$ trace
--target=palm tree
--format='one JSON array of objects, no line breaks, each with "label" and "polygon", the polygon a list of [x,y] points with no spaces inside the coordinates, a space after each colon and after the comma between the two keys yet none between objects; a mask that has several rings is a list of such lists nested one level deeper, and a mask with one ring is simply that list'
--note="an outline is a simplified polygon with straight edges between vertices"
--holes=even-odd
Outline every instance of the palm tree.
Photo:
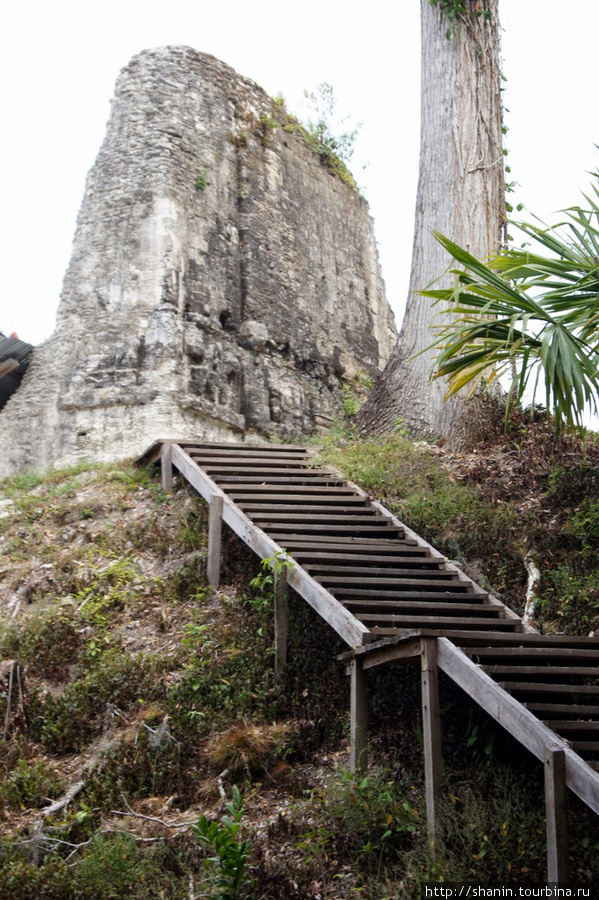
[{"label": "palm tree", "polygon": [[430,288],[421,292],[425,296],[449,305],[442,312],[450,314],[446,322],[437,327],[437,338],[430,346],[438,351],[433,378],[448,377],[448,397],[470,385],[472,389],[507,375],[511,378],[507,401],[507,411],[514,400],[521,401],[526,390],[532,385],[532,403],[540,384],[544,382],[546,410],[554,416],[556,429],[581,427],[585,408],[597,413],[599,393],[599,172],[595,172],[590,196],[585,195],[585,207],[575,206],[563,211],[565,218],[554,226],[524,222],[516,225],[529,241],[519,248],[510,247],[483,262],[443,235],[435,233],[436,238],[462,268],[450,268],[455,280],[452,288],[440,290]]}]

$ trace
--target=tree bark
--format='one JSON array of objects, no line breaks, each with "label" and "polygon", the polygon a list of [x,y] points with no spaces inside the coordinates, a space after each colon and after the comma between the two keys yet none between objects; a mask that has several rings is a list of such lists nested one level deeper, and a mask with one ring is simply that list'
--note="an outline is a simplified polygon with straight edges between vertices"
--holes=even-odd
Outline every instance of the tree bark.
[{"label": "tree bark", "polygon": [[[364,435],[392,430],[399,418],[406,429],[419,436],[443,438],[453,446],[463,446],[478,440],[495,418],[496,403],[489,403],[479,396],[470,399],[459,396],[445,402],[446,381],[430,380],[435,353],[429,350],[417,356],[435,338],[430,326],[438,320],[440,309],[418,293],[445,272],[451,260],[431,234],[432,230],[440,231],[483,259],[500,247],[505,233],[505,194],[502,137],[502,118],[498,0],[462,0],[467,11],[461,25],[453,35],[447,38],[447,21],[441,21],[440,10],[427,0],[421,0],[421,151],[411,275],[407,307],[399,339],[387,365],[357,419],[358,430]],[[490,19],[475,14],[482,5],[490,12]]]}]

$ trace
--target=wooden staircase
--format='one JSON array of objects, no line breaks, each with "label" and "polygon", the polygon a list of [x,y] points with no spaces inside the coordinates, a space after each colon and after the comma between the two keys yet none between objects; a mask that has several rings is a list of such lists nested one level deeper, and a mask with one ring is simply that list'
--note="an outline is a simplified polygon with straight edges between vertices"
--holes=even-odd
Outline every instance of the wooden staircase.
[{"label": "wooden staircase", "polygon": [[285,586],[293,587],[337,632],[352,650],[344,655],[352,683],[352,763],[355,768],[365,761],[367,726],[366,672],[375,665],[421,660],[429,830],[433,839],[440,778],[440,728],[436,678],[440,668],[546,765],[549,881],[563,881],[566,869],[563,802],[558,802],[567,785],[599,815],[599,648],[599,637],[544,636],[525,628],[519,616],[473,582],[461,570],[335,470],[317,465],[313,449],[303,446],[162,441],[151,446],[140,462],[162,461],[163,487],[172,490],[172,472],[176,468],[210,505],[208,582],[218,585],[220,565],[220,533],[223,520],[261,557],[288,561],[279,579],[275,617],[278,662],[283,665],[286,649]]}]

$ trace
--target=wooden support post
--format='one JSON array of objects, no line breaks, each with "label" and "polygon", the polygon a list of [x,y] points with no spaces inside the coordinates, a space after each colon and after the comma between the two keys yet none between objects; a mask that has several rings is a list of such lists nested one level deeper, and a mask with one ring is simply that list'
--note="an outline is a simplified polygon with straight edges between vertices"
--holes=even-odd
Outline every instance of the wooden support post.
[{"label": "wooden support post", "polygon": [[210,509],[209,516],[207,572],[207,580],[209,585],[215,588],[219,586],[220,578],[221,543],[222,525],[223,499],[221,495],[216,494],[212,498],[209,505]]},{"label": "wooden support post", "polygon": [[568,842],[566,812],[566,762],[564,750],[547,748],[545,756],[545,783],[548,883],[564,883],[569,881],[568,852]]},{"label": "wooden support post", "polygon": [[368,739],[368,680],[362,665],[362,660],[354,657],[349,663],[349,670],[351,686],[350,711],[350,769],[352,773],[365,773],[368,765],[367,753]]},{"label": "wooden support post", "polygon": [[436,811],[439,799],[442,764],[437,655],[436,638],[422,640],[421,667],[422,706],[426,804],[428,836],[433,853],[435,853],[436,833]]},{"label": "wooden support post", "polygon": [[275,655],[275,676],[280,677],[287,662],[287,631],[288,627],[287,608],[287,599],[288,595],[287,586],[287,567],[284,566],[278,573],[275,569],[274,579],[275,583],[274,600]]},{"label": "wooden support post", "polygon": [[163,443],[161,449],[161,481],[162,489],[168,493],[172,492],[173,488],[172,459],[172,444],[168,443]]}]

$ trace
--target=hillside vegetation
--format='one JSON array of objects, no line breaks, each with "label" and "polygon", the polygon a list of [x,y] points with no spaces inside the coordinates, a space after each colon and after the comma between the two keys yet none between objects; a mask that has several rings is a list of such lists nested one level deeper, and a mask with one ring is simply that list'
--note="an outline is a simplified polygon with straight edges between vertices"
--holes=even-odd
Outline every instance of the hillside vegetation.
[{"label": "hillside vegetation", "polygon": [[[274,677],[271,586],[257,558],[231,533],[225,535],[222,587],[213,591],[205,582],[206,512],[204,503],[179,482],[172,496],[161,492],[156,472],[125,465],[59,471],[42,478],[29,473],[0,483],[0,797],[3,839],[0,848],[0,900],[147,898],[367,898],[418,897],[422,881],[467,879],[537,884],[545,879],[542,773],[531,758],[449,684],[442,683],[444,748],[447,782],[443,848],[434,864],[427,851],[422,786],[418,681],[411,669],[376,670],[372,680],[372,764],[368,777],[355,779],[347,771],[349,690],[343,666],[335,658],[345,647],[300,598],[291,594],[289,666],[280,682]],[[525,559],[532,552],[542,575],[536,612],[539,628],[585,634],[599,628],[599,445],[591,439],[555,438],[543,421],[516,419],[500,441],[461,458],[400,435],[366,443],[341,430],[326,437],[321,454],[520,613],[528,583]],[[571,797],[571,877],[586,885],[598,879],[598,822]]]}]

